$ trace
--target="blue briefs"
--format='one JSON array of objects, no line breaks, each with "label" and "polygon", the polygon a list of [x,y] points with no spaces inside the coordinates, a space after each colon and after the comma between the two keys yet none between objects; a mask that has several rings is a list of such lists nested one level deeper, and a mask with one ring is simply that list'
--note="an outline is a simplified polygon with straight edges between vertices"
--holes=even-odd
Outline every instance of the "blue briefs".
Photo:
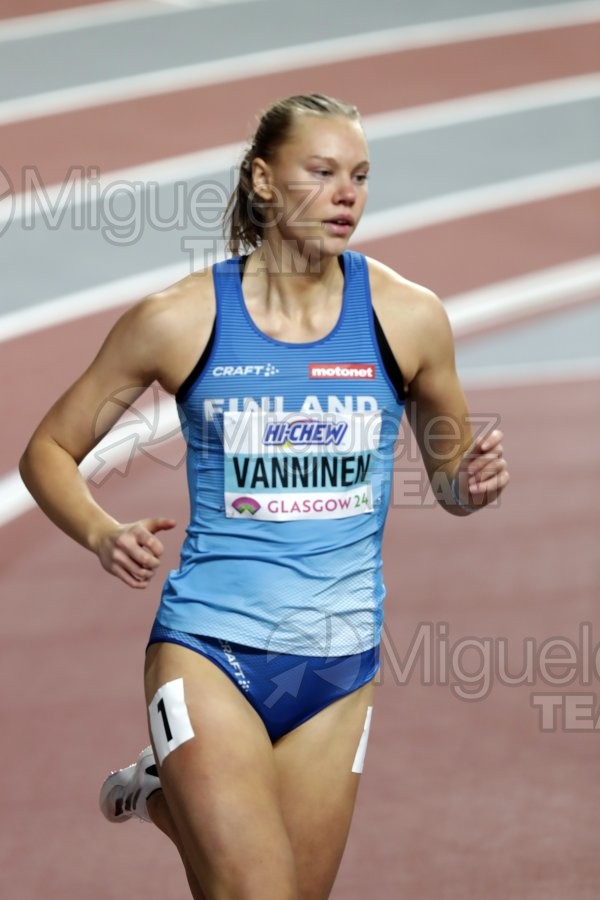
[{"label": "blue briefs", "polygon": [[218,638],[197,635],[166,628],[155,622],[148,643],[167,642],[178,644],[203,655],[221,668],[244,694],[261,718],[273,743],[336,700],[356,690],[371,680],[379,669],[379,645],[364,652],[347,656],[324,657],[283,654],[246,646]]}]

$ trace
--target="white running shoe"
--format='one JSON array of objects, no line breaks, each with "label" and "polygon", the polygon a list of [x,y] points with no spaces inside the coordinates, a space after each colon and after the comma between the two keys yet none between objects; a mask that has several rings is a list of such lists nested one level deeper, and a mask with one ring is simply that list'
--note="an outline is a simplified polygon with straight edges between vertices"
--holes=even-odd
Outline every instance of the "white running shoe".
[{"label": "white running shoe", "polygon": [[150,796],[161,787],[152,747],[148,746],[140,752],[137,762],[125,768],[111,772],[104,782],[100,791],[99,804],[104,817],[110,822],[119,823],[127,821],[134,816],[143,821],[150,822],[147,807],[147,801]]}]

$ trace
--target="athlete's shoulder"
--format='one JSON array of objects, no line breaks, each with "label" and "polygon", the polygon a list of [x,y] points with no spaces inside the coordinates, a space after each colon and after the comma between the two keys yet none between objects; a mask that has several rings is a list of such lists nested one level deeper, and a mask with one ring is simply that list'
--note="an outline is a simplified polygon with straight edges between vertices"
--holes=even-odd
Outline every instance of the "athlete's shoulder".
[{"label": "athlete's shoulder", "polygon": [[194,272],[166,288],[150,294],[133,305],[121,316],[111,331],[106,345],[119,357],[128,360],[131,367],[146,377],[159,380],[167,390],[174,391],[206,344],[209,339],[215,315],[215,305],[211,269]]},{"label": "athlete's shoulder", "polygon": [[197,325],[199,321],[214,319],[215,305],[213,282],[211,267],[193,273],[165,288],[149,294],[132,308],[131,312],[139,328],[150,334],[155,333],[159,336],[168,337],[180,331],[184,332],[192,325]]},{"label": "athlete's shoulder", "polygon": [[402,276],[384,263],[367,258],[373,307],[388,341],[408,384],[430,358],[451,358],[453,351],[453,341],[450,323],[442,302],[433,291]]},{"label": "athlete's shoulder", "polygon": [[193,328],[201,327],[203,320],[210,321],[214,316],[214,295],[211,291],[212,282],[204,271],[191,274],[165,288],[149,294],[131,306],[120,320],[119,325],[129,336],[148,342],[153,346],[177,339]]},{"label": "athlete's shoulder", "polygon": [[420,306],[435,305],[440,302],[435,293],[427,287],[409,280],[401,275],[389,266],[371,257],[365,257],[368,269],[372,296],[376,299],[384,302],[401,303],[408,303]]},{"label": "athlete's shoulder", "polygon": [[377,260],[366,256],[373,305],[378,316],[387,321],[409,321],[414,327],[446,331],[448,325],[448,318],[443,303],[434,291],[418,283],[408,280],[393,269]]}]

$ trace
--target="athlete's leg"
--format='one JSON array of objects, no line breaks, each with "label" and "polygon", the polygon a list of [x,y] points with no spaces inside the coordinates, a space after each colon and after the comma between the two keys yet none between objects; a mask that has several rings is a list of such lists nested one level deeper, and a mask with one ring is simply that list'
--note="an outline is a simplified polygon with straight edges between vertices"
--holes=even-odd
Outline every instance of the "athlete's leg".
[{"label": "athlete's leg", "polygon": [[[246,900],[298,900],[294,857],[281,810],[279,794],[279,777],[272,746],[262,721],[235,684],[214,664],[198,653],[174,644],[160,643],[149,647],[146,659],[146,696],[149,704],[159,688],[174,680],[183,679],[185,700],[194,736],[166,755],[159,767],[160,778],[168,808],[176,829],[175,836],[170,835],[181,850],[184,861],[208,900],[232,900],[241,896]],[[167,819],[161,823],[168,828]]]},{"label": "athlete's leg", "polygon": [[[275,745],[274,752],[280,778],[280,800],[295,859],[299,885],[299,896],[304,900],[318,900],[329,897],[342,857],[349,829],[360,775],[352,771],[366,719],[366,710],[371,703],[372,683],[334,703],[283,738]],[[194,900],[205,900],[205,895],[189,863],[162,791],[158,791],[148,800],[148,810],[153,821],[176,845],[183,861]]]},{"label": "athlete's leg", "polygon": [[341,861],[350,826],[360,775],[352,770],[365,724],[368,707],[372,704],[373,686],[372,681],[358,690],[333,703],[279,740],[273,748],[280,781],[280,798],[283,814],[295,857],[300,897],[304,900],[326,900],[329,896]]},{"label": "athlete's leg", "polygon": [[163,791],[159,790],[150,797],[147,804],[148,812],[153,823],[171,839],[179,851],[186,874],[193,900],[206,900],[206,897],[196,876],[192,869],[180,839],[176,826],[166,802]]}]

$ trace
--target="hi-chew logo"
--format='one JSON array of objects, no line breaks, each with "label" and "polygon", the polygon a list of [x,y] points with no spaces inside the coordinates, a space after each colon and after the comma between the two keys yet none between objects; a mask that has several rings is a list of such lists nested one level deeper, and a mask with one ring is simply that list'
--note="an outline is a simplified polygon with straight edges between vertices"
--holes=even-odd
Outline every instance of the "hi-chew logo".
[{"label": "hi-chew logo", "polygon": [[371,380],[375,378],[375,365],[371,363],[320,363],[318,364],[309,364],[309,378],[314,379],[344,379]]},{"label": "hi-chew logo", "polygon": [[231,505],[236,512],[241,515],[247,514],[253,517],[262,505],[251,497],[247,496],[241,496],[232,501]]},{"label": "hi-chew logo", "polygon": [[296,448],[300,446],[304,447],[317,445],[324,446],[332,444],[336,447],[340,444],[348,430],[348,421],[327,422],[306,418],[301,418],[290,421],[277,421],[268,423],[264,430],[262,440],[264,445]]}]

